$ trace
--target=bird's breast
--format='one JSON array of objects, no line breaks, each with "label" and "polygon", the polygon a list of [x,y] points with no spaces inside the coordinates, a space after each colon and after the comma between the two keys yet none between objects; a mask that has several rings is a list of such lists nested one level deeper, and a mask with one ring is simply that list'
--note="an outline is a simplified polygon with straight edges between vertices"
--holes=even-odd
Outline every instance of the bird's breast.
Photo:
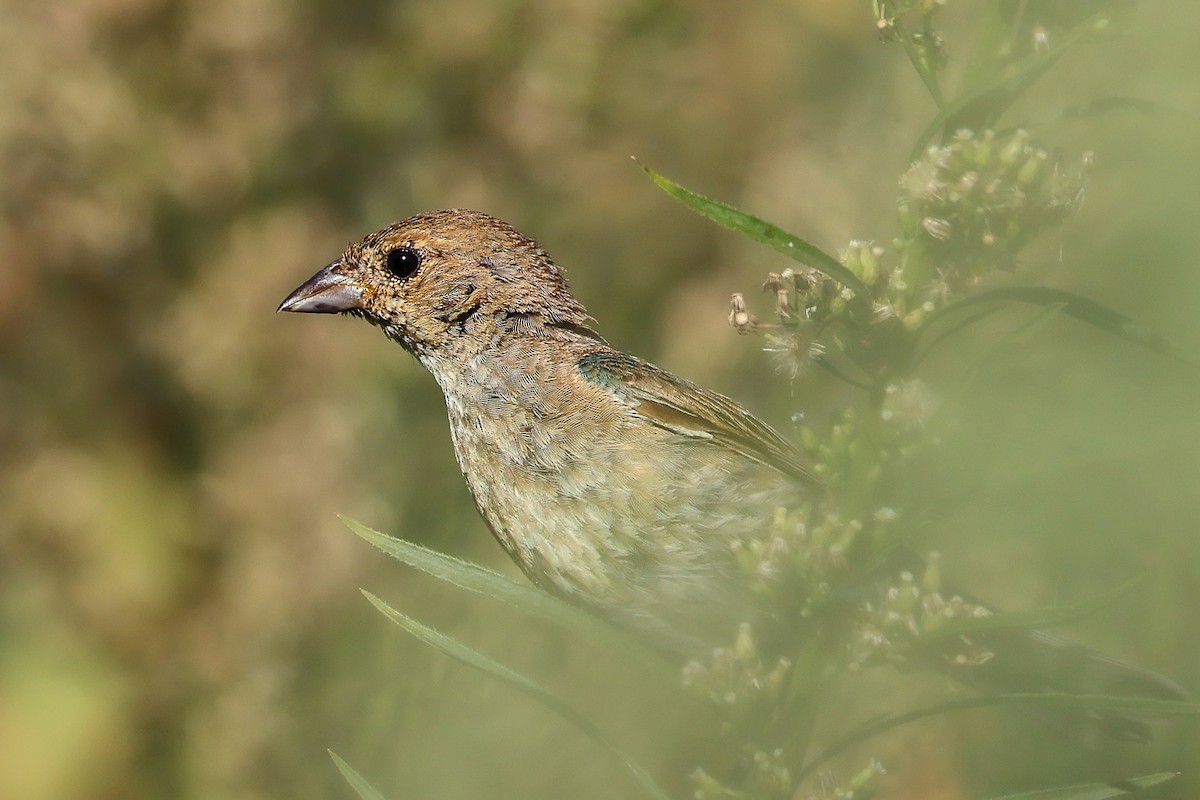
[{"label": "bird's breast", "polygon": [[719,607],[732,617],[744,613],[750,601],[734,589],[731,543],[763,535],[776,506],[795,501],[797,488],[779,472],[716,445],[651,425],[626,406],[598,392],[573,399],[534,394],[512,386],[484,388],[469,397],[447,395],[447,408],[458,461],[478,507],[497,539],[534,582],[567,598],[641,625],[697,628],[696,615]]}]

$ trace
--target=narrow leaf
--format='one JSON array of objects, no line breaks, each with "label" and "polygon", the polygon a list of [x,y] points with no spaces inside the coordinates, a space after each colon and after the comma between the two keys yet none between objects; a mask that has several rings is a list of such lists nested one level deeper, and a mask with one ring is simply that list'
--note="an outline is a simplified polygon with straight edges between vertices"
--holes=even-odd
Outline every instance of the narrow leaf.
[{"label": "narrow leaf", "polygon": [[1026,695],[1009,695],[1008,704],[1030,704],[1058,708],[1087,710],[1115,714],[1154,717],[1177,716],[1200,716],[1200,703],[1190,701],[1162,700],[1149,698],[1096,695],[1047,693],[1043,694],[1034,693]]},{"label": "narrow leaf", "polygon": [[962,80],[963,85],[972,85],[985,75],[993,74],[999,67],[1002,54],[1009,51],[1013,35],[1014,17],[1020,10],[1008,3],[994,2],[987,2],[982,4],[980,25],[974,37],[972,48]]},{"label": "narrow leaf", "polygon": [[991,302],[1020,302],[1041,306],[1060,306],[1061,313],[1111,334],[1159,353],[1191,364],[1181,356],[1159,335],[1142,326],[1123,314],[1090,299],[1064,290],[1037,286],[995,288],[966,297],[939,309],[929,316],[925,327],[965,309]]},{"label": "narrow leaf", "polygon": [[655,663],[661,660],[638,641],[603,620],[528,584],[517,582],[489,569],[371,529],[347,517],[339,515],[339,519],[353,532],[385,553],[410,566],[457,587],[501,601],[533,617],[546,620],[610,646],[615,646],[630,652],[642,662]]},{"label": "narrow leaf", "polygon": [[1128,715],[1153,717],[1170,716],[1200,716],[1200,703],[1099,695],[1083,695],[1060,693],[1018,693],[1014,694],[988,695],[951,701],[899,714],[890,714],[874,718],[832,743],[800,770],[797,776],[797,782],[809,775],[819,766],[840,753],[893,729],[921,719],[966,710],[988,707],[1026,705],[1049,708],[1086,710],[1124,716]]},{"label": "narrow leaf", "polygon": [[1075,622],[1088,616],[1133,590],[1144,579],[1139,577],[1097,597],[1064,606],[1023,611],[1010,611],[994,613],[986,616],[944,620],[936,629],[922,635],[922,639],[932,639],[1000,630],[1028,630],[1059,626]]},{"label": "narrow leaf", "polygon": [[[1110,113],[1125,111],[1137,113],[1147,116],[1164,116],[1168,115],[1195,119],[1193,115],[1163,104],[1137,97],[1114,96],[1097,98],[1085,103],[1069,105],[1057,110],[1031,119],[1018,127],[1026,129],[1070,120],[1090,118]],[[1014,129],[1010,129],[1001,133],[1011,133]]]},{"label": "narrow leaf", "polygon": [[939,133],[970,108],[990,98],[1002,98],[1006,93],[1009,99],[999,102],[990,117],[996,119],[1025,87],[1029,86],[1043,74],[1073,45],[1091,32],[1097,17],[1093,17],[1061,37],[1056,45],[1040,51],[1035,51],[1004,66],[988,71],[989,77],[966,87],[961,93],[943,105],[938,112],[918,137],[908,157],[908,163],[915,162]]},{"label": "narrow leaf", "polygon": [[384,800],[384,796],[370,785],[365,779],[346,762],[332,750],[328,750],[329,755],[345,779],[358,794],[361,800]]},{"label": "narrow leaf", "polygon": [[850,385],[865,391],[870,391],[871,387],[868,384],[849,376],[824,356],[818,356],[813,358],[813,362],[819,367],[825,370],[837,378]]},{"label": "narrow leaf", "polygon": [[660,188],[692,210],[725,227],[740,233],[826,275],[852,289],[855,293],[865,297],[869,294],[866,286],[838,260],[812,244],[781,229],[761,219],[725,204],[694,193],[651,169],[639,164],[644,173]]},{"label": "narrow leaf", "polygon": [[[1001,306],[997,305],[990,308],[985,308],[956,322],[952,326],[945,328],[934,336],[932,340],[925,345],[924,349],[920,354],[913,357],[913,369],[918,366],[943,342],[974,324],[994,314],[1000,310]],[[922,326],[921,331],[926,329]]]},{"label": "narrow leaf", "polygon": [[1065,311],[1065,306],[1061,304],[1048,304],[1043,306],[1030,318],[1023,322],[1003,337],[1002,349],[1010,349],[1015,346],[1026,346],[1048,327],[1052,321]]},{"label": "narrow leaf", "polygon": [[513,687],[542,704],[578,728],[601,745],[621,761],[647,793],[658,800],[667,800],[668,796],[653,780],[647,771],[622,750],[592,722],[566,702],[530,679],[448,636],[437,631],[398,611],[370,592],[361,590],[365,597],[382,613],[409,633],[453,659],[482,672],[499,681]]},{"label": "narrow leaf", "polygon": [[[937,69],[927,60],[914,35],[908,32],[898,19],[894,23],[896,37],[900,42],[914,69],[925,85],[935,104],[939,107],[945,102],[938,82]],[[928,21],[926,25],[927,30],[925,36],[928,32]]]},{"label": "narrow leaf", "polygon": [[1004,795],[991,800],[1105,800],[1139,792],[1144,789],[1159,785],[1178,777],[1178,772],[1163,772],[1128,779],[1117,782],[1079,784]]}]

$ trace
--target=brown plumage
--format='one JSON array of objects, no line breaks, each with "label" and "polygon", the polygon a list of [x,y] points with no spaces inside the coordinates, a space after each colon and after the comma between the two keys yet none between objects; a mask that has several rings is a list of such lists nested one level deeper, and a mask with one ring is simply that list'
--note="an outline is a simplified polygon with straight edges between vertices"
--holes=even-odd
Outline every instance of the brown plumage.
[{"label": "brown plumage", "polygon": [[[457,459],[483,518],[506,551],[537,585],[643,633],[668,648],[695,655],[731,641],[738,621],[750,621],[778,633],[790,608],[769,607],[736,576],[731,544],[761,537],[778,506],[794,507],[816,488],[799,452],[785,439],[733,401],[612,348],[592,330],[586,310],[570,292],[559,268],[537,244],[501,221],[476,211],[450,210],[414,216],[363,238],[284,300],[279,310],[352,314],[369,320],[418,358],[444,392]],[[1137,693],[1178,697],[1179,691],[1164,679],[1048,637],[1023,637],[998,633],[995,642],[1015,651],[961,677],[1022,688],[1067,689],[1080,680],[1092,691],[1124,681]],[[1022,675],[1023,664],[1045,675]]]},{"label": "brown plumage", "polygon": [[456,455],[480,512],[499,542],[535,584],[649,634],[664,645],[694,651],[730,639],[738,621],[761,614],[744,583],[733,579],[732,542],[761,534],[776,506],[796,504],[812,480],[792,445],[735,402],[609,347],[593,330],[583,306],[571,295],[559,268],[535,243],[501,221],[477,212],[445,211],[415,216],[362,239],[285,301],[281,308],[296,311],[345,311],[366,318],[415,355],[434,376],[445,395]]}]

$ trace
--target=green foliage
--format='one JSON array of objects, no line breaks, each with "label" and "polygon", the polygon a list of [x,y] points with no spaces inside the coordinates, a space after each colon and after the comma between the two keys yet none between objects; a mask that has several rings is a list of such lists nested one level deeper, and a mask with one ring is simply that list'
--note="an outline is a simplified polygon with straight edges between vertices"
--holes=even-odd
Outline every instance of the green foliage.
[{"label": "green foliage", "polygon": [[1182,716],[1194,716],[1200,713],[1197,704],[1178,701],[1167,701],[1139,698],[1041,693],[990,695],[946,702],[898,714],[886,714],[865,723],[828,744],[808,762],[798,774],[798,780],[810,776],[836,756],[892,730],[921,720],[958,712],[990,707],[1019,706],[1116,713]]},{"label": "green foliage", "polygon": [[866,290],[859,278],[838,261],[810,243],[771,224],[725,204],[704,197],[686,189],[644,165],[641,169],[662,189],[688,207],[713,221],[763,244],[844,284],[853,289]]},{"label": "green foliage", "polygon": [[[1021,29],[1023,13],[1016,4],[991,4],[970,66],[954,94],[947,94],[945,43],[933,24],[942,2],[874,3],[882,37],[901,43],[937,108],[899,182],[895,236],[890,248],[853,240],[835,258],[799,236],[734,207],[696,194],[646,166],[641,169],[659,187],[691,210],[804,265],[769,275],[763,287],[776,298],[771,323],[754,317],[742,295],[735,294],[729,320],[739,333],[760,335],[790,377],[815,362],[864,392],[825,430],[807,424],[800,435],[830,495],[803,508],[778,509],[775,524],[758,540],[735,543],[743,579],[758,593],[798,607],[809,628],[795,653],[764,652],[750,623],[742,624],[733,643],[685,666],[681,684],[718,714],[733,768],[701,763],[690,776],[695,797],[782,800],[808,791],[814,797],[866,797],[876,792],[885,770],[875,758],[834,789],[809,782],[832,759],[902,725],[958,711],[998,706],[1028,706],[1122,717],[1200,715],[1198,704],[1138,697],[1060,692],[988,694],[876,718],[822,745],[814,736],[829,681],[872,663],[919,666],[932,645],[967,672],[994,656],[976,643],[995,631],[1023,631],[1075,621],[1130,590],[1128,585],[1095,601],[1042,610],[996,613],[943,587],[936,554],[924,561],[922,576],[903,568],[905,544],[892,494],[897,471],[928,447],[941,393],[916,373],[929,351],[1006,307],[1023,303],[1046,308],[1045,320],[1058,314],[1162,354],[1173,353],[1163,339],[1119,312],[1066,290],[1010,283],[1020,256],[1038,236],[1061,225],[1080,207],[1091,154],[1081,156],[1083,167],[1068,169],[1024,128],[998,129],[1004,113],[1072,47],[1109,24],[1101,13],[1073,23],[1048,46],[1041,30],[1029,51],[996,45],[996,26]],[[581,632],[594,627],[554,602],[495,575],[348,523],[354,531],[396,557],[454,585],[488,595]],[[550,706],[619,756],[651,795],[664,796],[641,768],[600,733],[592,722],[535,683],[367,596],[387,615],[421,640]],[[1082,784],[1035,791],[1011,797],[1114,797],[1169,780],[1163,773],[1114,784]]]},{"label": "green foliage", "polygon": [[362,800],[384,800],[384,796],[370,784],[342,758],[330,749],[329,754],[338,770],[359,795]]},{"label": "green foliage", "polygon": [[610,647],[616,648],[649,665],[659,658],[630,636],[581,609],[556,598],[526,583],[512,580],[484,567],[434,551],[416,544],[382,534],[341,515],[340,520],[353,532],[397,560],[461,589],[483,595],[511,606],[530,617],[551,622]]},{"label": "green foliage", "polygon": [[456,660],[514,688],[545,706],[575,725],[599,744],[613,753],[626,767],[649,796],[662,800],[667,796],[655,783],[648,773],[585,716],[576,710],[567,702],[528,678],[461,643],[401,613],[371,593],[363,590],[364,595],[383,614],[418,639]]},{"label": "green foliage", "polygon": [[[0,499],[0,782],[5,800],[333,798],[356,795],[319,751],[332,745],[391,797],[591,800],[641,792],[618,759],[522,693],[481,676],[380,618],[346,587],[370,586],[396,606],[568,699],[676,798],[744,782],[758,793],[802,780],[807,794],[876,788],[876,796],[978,797],[1095,779],[1095,763],[1042,717],[977,711],[935,715],[858,743],[801,779],[798,764],[872,719],[937,705],[945,687],[927,676],[825,662],[834,642],[780,655],[754,631],[698,664],[746,700],[725,708],[605,625],[541,624],[552,605],[490,602],[499,585],[468,592],[393,563],[336,522],[335,511],[483,565],[510,567],[471,507],[441,419],[444,403],[419,367],[358,325],[276,318],[279,297],[364,232],[418,211],[460,205],[492,212],[534,236],[555,256],[611,342],[744,402],[827,463],[838,507],[783,510],[774,529],[736,554],[746,579],[771,592],[761,568],[827,577],[805,592],[806,620],[830,613],[836,587],[883,566],[835,559],[845,546],[866,555],[938,547],[938,569],[1006,608],[1073,610],[1137,573],[1147,580],[1071,629],[1070,635],[1198,686],[1200,436],[1196,374],[1157,354],[1195,362],[1200,258],[1194,3],[1086,0],[899,3],[815,1],[768,4],[474,0],[396,3],[17,0],[0,4]],[[931,297],[936,308],[910,336],[839,296],[861,269],[895,277],[899,178],[930,151],[952,148],[959,129],[1008,141],[1020,129],[1049,162],[1037,203],[1060,197],[1054,225],[1014,213],[1040,232],[942,306],[937,291],[904,298],[907,315]],[[1183,769],[1158,795],[1196,797],[1200,726],[1166,722],[1151,745],[1097,754],[1117,775]],[[712,211],[755,210],[769,247],[682,210],[621,162],[629,155],[718,200]],[[772,675],[786,658],[786,705],[814,725],[763,730],[760,741],[724,728],[725,712],[754,719],[753,683]],[[955,218],[954,252],[981,228],[948,196],[916,201],[911,238],[946,251],[919,221]],[[741,297],[741,339],[723,327],[725,298],[777,271],[766,298]],[[1096,153],[1081,210],[1070,200],[1086,152]],[[1018,610],[969,622],[1033,624]],[[871,620],[850,615],[846,631],[861,638]],[[885,385],[882,406],[858,393]],[[898,429],[864,412],[886,408]]]},{"label": "green foliage", "polygon": [[1125,795],[1138,793],[1141,789],[1146,789],[1166,783],[1178,777],[1178,773],[1168,772],[1142,776],[1122,781],[1118,784],[1110,783],[1092,783],[1010,794],[994,798],[994,800],[1105,800]]}]

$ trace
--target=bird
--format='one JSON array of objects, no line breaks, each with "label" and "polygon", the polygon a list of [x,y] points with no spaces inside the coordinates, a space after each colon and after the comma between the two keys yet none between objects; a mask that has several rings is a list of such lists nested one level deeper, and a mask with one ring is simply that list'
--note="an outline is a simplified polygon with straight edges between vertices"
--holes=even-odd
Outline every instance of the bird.
[{"label": "bird", "polygon": [[[535,585],[652,640],[666,650],[696,657],[732,640],[740,625],[751,621],[757,629],[791,629],[797,619],[775,595],[769,603],[738,574],[734,546],[762,537],[779,507],[794,508],[818,500],[826,490],[796,446],[735,401],[614,348],[594,330],[592,318],[570,290],[560,267],[536,242],[492,215],[451,208],[412,216],[365,236],[288,295],[278,311],[350,315],[365,319],[414,356],[432,375],[444,395],[455,455],[479,512],[499,544]],[[987,647],[1012,650],[967,670],[943,652],[931,658],[966,680],[1024,691],[1107,690],[1171,700],[1187,695],[1167,678],[1045,634],[1007,631],[993,634]]]}]

